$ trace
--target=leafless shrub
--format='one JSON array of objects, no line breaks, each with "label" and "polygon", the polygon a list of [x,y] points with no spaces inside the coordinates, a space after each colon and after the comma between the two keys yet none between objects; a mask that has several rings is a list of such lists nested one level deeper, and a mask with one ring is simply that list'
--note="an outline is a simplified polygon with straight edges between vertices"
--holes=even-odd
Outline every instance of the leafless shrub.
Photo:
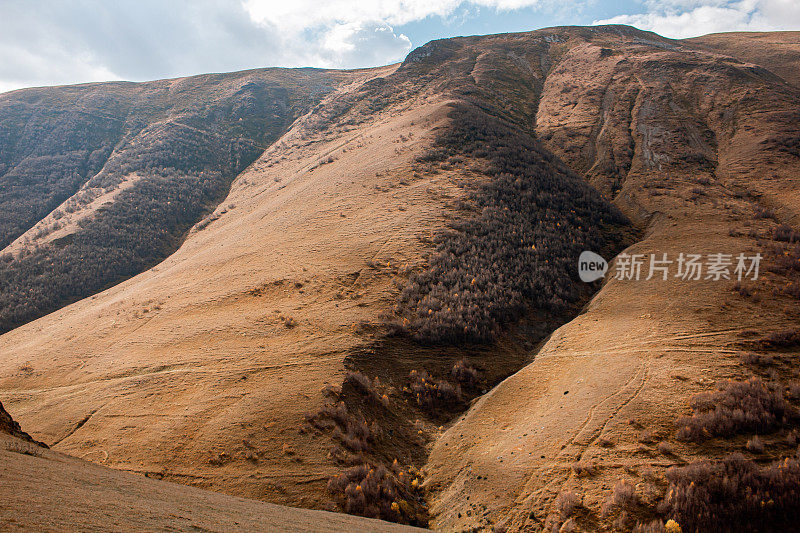
[{"label": "leafless shrub", "polygon": [[740,356],[741,363],[751,366],[770,366],[774,363],[774,359],[771,355],[765,354],[749,353],[745,353]]},{"label": "leafless shrub", "polygon": [[637,504],[638,500],[635,492],[635,488],[631,483],[624,481],[619,481],[614,487],[610,496],[603,504],[601,510],[604,515],[610,514],[615,510],[625,511],[631,509]]},{"label": "leafless shrub", "polygon": [[756,435],[749,439],[746,444],[746,448],[749,452],[758,454],[763,453],[764,449],[764,444],[762,440]]},{"label": "leafless shrub", "polygon": [[784,224],[782,224],[775,228],[773,235],[773,240],[784,242],[791,243],[800,242],[800,232],[798,232],[791,227]]},{"label": "leafless shrub", "polygon": [[656,442],[657,438],[657,431],[652,428],[648,428],[639,432],[638,437],[638,441],[644,444],[652,444]]},{"label": "leafless shrub", "polygon": [[317,429],[324,430],[331,429],[334,424],[339,426],[346,427],[347,422],[350,418],[348,410],[344,402],[341,401],[335,404],[325,404],[316,414],[306,414],[305,417],[306,422]]},{"label": "leafless shrub", "polygon": [[733,291],[737,292],[740,296],[745,297],[749,297],[752,295],[752,291],[746,286],[740,282],[736,282],[733,287]]},{"label": "leafless shrub", "polygon": [[350,451],[358,453],[369,451],[374,443],[380,439],[383,435],[382,429],[376,421],[368,422],[363,416],[351,413],[344,402],[341,401],[335,404],[326,404],[316,413],[312,415],[308,414],[304,417],[308,425],[323,431],[333,430],[331,435]]},{"label": "leafless shrub", "polygon": [[623,510],[616,519],[612,522],[612,526],[614,530],[623,531],[630,529],[632,522],[632,520],[628,512]]},{"label": "leafless shrub", "polygon": [[754,218],[759,219],[774,219],[775,215],[773,211],[767,208],[760,206],[756,206],[754,210]]},{"label": "leafless shrub", "polygon": [[722,390],[697,394],[691,399],[692,415],[682,417],[677,421],[680,428],[677,435],[681,439],[698,441],[717,436],[729,436],[734,434],[747,432],[766,433],[774,430],[784,423],[788,407],[780,391],[768,386],[757,377],[744,382],[728,381]]},{"label": "leafless shrub", "polygon": [[581,500],[578,495],[571,491],[566,491],[560,493],[556,498],[554,502],[555,507],[560,514],[563,520],[571,516],[577,507],[578,508],[581,504]]},{"label": "leafless shrub", "polygon": [[665,441],[661,441],[657,446],[657,449],[659,453],[669,456],[674,454],[674,451],[669,443]]},{"label": "leafless shrub", "polygon": [[387,395],[383,394],[380,390],[382,386],[377,376],[374,381],[360,371],[347,371],[345,378],[344,383],[349,385],[357,392],[362,395],[367,402],[374,404],[380,403],[387,406],[389,402]]},{"label": "leafless shrub", "polygon": [[333,436],[339,440],[345,448],[355,452],[362,452],[370,450],[372,444],[382,436],[382,431],[377,422],[368,423],[364,418],[349,418],[344,425],[337,425],[334,429]]},{"label": "leafless shrub", "polygon": [[761,340],[761,343],[767,348],[777,349],[794,347],[800,345],[800,329],[794,328],[790,328],[770,333]]},{"label": "leafless shrub", "polygon": [[451,371],[451,376],[453,380],[461,386],[467,388],[474,388],[478,383],[478,371],[473,366],[466,364],[464,360],[460,360],[455,363]]}]

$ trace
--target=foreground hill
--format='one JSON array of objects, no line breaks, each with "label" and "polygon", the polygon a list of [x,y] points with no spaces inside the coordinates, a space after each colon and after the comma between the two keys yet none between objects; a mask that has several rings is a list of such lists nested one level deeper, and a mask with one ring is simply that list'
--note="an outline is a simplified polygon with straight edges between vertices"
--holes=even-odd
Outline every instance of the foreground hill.
[{"label": "foreground hill", "polygon": [[110,530],[141,531],[332,531],[415,531],[409,527],[340,514],[283,507],[267,503],[237,498],[151,479],[94,465],[78,459],[48,450],[8,430],[3,421],[10,418],[0,405],[0,483],[3,505],[0,509],[0,527],[4,530],[53,531],[106,531]]},{"label": "foreground hill", "polygon": [[[179,249],[155,268],[0,336],[0,396],[34,436],[55,449],[115,468],[243,496],[308,507],[327,508],[446,529],[577,530],[632,530],[640,522],[676,520],[686,529],[783,526],[794,519],[800,476],[796,461],[798,312],[798,116],[799,90],[787,77],[791,67],[765,54],[736,57],[749,35],[730,36],[740,45],[671,40],[625,26],[554,28],[525,33],[434,41],[412,52],[402,65],[374,70],[328,94],[313,111],[299,119],[233,182],[227,199],[192,229]],[[589,248],[611,258],[624,249],[628,255],[743,254],[764,256],[759,280],[662,278],[622,279],[582,285],[575,272],[578,253]],[[728,469],[743,493],[713,492],[720,469]],[[797,34],[774,36],[791,50]],[[746,456],[723,460],[733,450]]]}]

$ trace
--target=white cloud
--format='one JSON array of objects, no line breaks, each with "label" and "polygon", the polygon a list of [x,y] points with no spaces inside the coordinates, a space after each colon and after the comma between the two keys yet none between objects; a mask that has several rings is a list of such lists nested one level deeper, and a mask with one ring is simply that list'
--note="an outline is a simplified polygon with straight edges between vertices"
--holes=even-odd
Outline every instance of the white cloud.
[{"label": "white cloud", "polygon": [[716,32],[739,31],[769,31],[787,29],[796,29],[800,24],[800,3],[796,0],[746,0],[736,1],[714,0],[673,0],[661,1],[647,0],[647,13],[619,16],[593,22],[593,24],[625,24],[652,31],[664,36],[674,38],[687,38]]},{"label": "white cloud", "polygon": [[0,91],[21,87],[118,79],[143,80],[214,71],[225,71],[266,66],[311,66],[335,68],[351,68],[373,66],[400,61],[413,46],[408,36],[394,30],[395,26],[432,17],[447,17],[466,5],[505,10],[537,5],[541,0],[278,0],[129,0],[109,2],[105,0],[41,0],[34,4],[20,0],[0,0]]},{"label": "white cloud", "polygon": [[540,5],[542,0],[375,0],[371,1],[331,0],[321,2],[317,0],[297,0],[290,2],[283,0],[243,0],[245,8],[256,21],[265,22],[279,26],[290,31],[325,25],[329,25],[380,20],[390,25],[400,25],[432,16],[444,17],[451,14],[462,4],[492,8],[496,10],[509,10]]},{"label": "white cloud", "polygon": [[[441,25],[486,14],[485,10],[504,11],[524,8],[553,9],[556,0],[119,0],[42,0],[32,3],[21,0],[0,0],[0,91],[29,86],[121,79],[140,80],[268,66],[311,66],[337,68],[356,68],[399,62],[415,44],[397,28],[409,23],[423,21]],[[762,30],[800,27],[800,0],[642,0],[646,13],[622,15],[596,23],[624,23],[676,37],[731,30]],[[597,0],[577,0],[569,9],[591,4]]]},{"label": "white cloud", "polygon": [[324,34],[320,42],[321,48],[320,53],[329,57],[327,62],[347,65],[362,66],[372,66],[380,64],[388,58],[400,59],[413,47],[407,36],[395,33],[391,26],[380,21],[369,21],[367,22],[351,22],[334,26]]},{"label": "white cloud", "polygon": [[362,67],[398,61],[413,47],[408,37],[394,32],[393,27],[432,17],[444,18],[453,15],[458,8],[466,5],[492,8],[499,11],[538,6],[543,0],[375,0],[371,1],[333,0],[322,2],[318,0],[242,0],[244,8],[254,22],[284,36],[285,41],[299,42],[310,33],[318,35],[315,65],[335,67]]}]

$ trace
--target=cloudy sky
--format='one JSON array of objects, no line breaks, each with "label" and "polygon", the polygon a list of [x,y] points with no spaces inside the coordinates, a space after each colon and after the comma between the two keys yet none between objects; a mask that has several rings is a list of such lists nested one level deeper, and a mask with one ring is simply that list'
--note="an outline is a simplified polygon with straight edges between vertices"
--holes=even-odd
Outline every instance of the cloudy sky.
[{"label": "cloudy sky", "polygon": [[628,24],[677,38],[722,31],[800,29],[800,0],[581,0],[574,2],[557,0],[113,0],[0,0],[0,92],[30,86],[122,79],[135,81],[267,66],[309,66],[343,68],[374,66],[399,61],[412,49],[432,39],[452,36],[528,30],[555,25],[617,23]]}]

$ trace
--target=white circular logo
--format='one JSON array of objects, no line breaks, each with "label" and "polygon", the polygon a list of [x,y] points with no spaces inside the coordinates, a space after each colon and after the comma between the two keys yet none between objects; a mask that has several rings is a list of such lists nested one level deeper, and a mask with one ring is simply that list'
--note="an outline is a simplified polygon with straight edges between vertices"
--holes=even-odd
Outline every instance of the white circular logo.
[{"label": "white circular logo", "polygon": [[590,251],[584,251],[579,255],[578,264],[579,276],[582,281],[589,283],[597,280],[603,278],[608,269],[608,264],[604,258],[597,254]]}]

